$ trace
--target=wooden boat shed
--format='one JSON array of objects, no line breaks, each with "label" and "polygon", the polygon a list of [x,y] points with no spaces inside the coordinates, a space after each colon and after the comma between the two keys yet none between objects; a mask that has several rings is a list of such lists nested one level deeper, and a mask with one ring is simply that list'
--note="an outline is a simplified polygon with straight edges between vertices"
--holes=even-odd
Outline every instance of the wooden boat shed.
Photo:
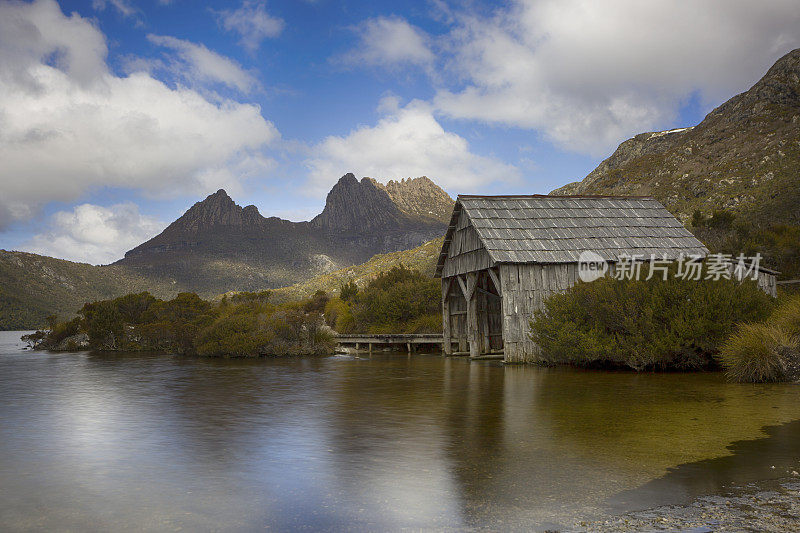
[{"label": "wooden boat shed", "polygon": [[676,261],[680,255],[708,255],[707,248],[655,199],[640,197],[558,196],[539,195],[525,196],[479,196],[459,195],[456,202],[437,265],[436,276],[442,278],[444,353],[467,352],[473,357],[503,353],[505,362],[527,362],[536,359],[536,345],[529,339],[529,320],[549,295],[566,289],[577,282],[579,255],[585,251],[593,251],[612,265],[625,255],[655,256]]}]

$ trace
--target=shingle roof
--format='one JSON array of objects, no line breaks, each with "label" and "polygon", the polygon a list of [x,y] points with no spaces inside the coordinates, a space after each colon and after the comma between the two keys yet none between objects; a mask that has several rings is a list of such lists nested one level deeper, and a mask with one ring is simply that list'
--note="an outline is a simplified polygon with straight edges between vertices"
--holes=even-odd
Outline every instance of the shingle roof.
[{"label": "shingle roof", "polygon": [[541,195],[521,196],[480,196],[460,195],[457,200],[437,267],[439,276],[461,209],[465,210],[492,260],[497,263],[558,263],[577,262],[581,251],[593,251],[608,261],[618,261],[620,256],[638,254],[648,257],[653,254],[660,258],[675,259],[682,254],[697,254],[705,256],[709,250],[655,199],[647,197],[556,196]]}]

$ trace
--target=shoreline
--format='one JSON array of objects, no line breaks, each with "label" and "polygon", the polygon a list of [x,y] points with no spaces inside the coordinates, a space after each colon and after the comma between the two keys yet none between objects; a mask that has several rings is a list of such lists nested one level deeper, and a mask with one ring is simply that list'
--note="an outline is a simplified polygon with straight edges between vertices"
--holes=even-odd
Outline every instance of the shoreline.
[{"label": "shoreline", "polygon": [[580,533],[610,532],[681,531],[701,532],[766,531],[782,532],[787,531],[800,531],[800,473],[792,471],[785,477],[754,482],[741,486],[732,486],[719,493],[697,497],[691,503],[661,506],[639,511],[632,511],[607,519],[578,522],[562,531]]}]

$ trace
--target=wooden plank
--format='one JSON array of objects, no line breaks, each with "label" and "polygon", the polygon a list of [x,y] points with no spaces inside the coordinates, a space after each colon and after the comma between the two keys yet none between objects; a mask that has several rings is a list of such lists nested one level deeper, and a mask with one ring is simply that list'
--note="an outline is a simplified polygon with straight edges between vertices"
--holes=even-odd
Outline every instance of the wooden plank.
[{"label": "wooden plank", "polygon": [[443,332],[443,336],[442,347],[445,354],[449,355],[452,351],[450,323],[451,319],[450,312],[450,306],[449,289],[452,282],[452,278],[442,279],[442,291],[443,295],[442,306]]}]

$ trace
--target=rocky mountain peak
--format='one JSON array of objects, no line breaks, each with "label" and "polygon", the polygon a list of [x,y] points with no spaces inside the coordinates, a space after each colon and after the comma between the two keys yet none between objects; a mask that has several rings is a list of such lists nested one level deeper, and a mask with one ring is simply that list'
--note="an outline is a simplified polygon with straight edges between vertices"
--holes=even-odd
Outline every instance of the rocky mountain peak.
[{"label": "rocky mountain peak", "polygon": [[259,225],[263,219],[255,206],[251,205],[243,208],[234,202],[224,189],[219,189],[218,191],[210,195],[203,200],[196,203],[171,225],[168,229],[192,233],[198,232],[220,226],[238,226]]},{"label": "rocky mountain peak", "polygon": [[360,182],[351,172],[343,176],[328,194],[324,210],[311,221],[311,225],[335,232],[351,230],[361,233],[388,226],[400,222],[403,217],[402,213],[392,200],[387,192],[377,185],[375,181],[364,177]]},{"label": "rocky mountain peak", "polygon": [[386,191],[389,196],[398,208],[405,213],[413,216],[431,219],[446,223],[449,221],[454,201],[447,193],[426,176],[398,180],[391,180],[384,185],[372,179],[376,186]]},{"label": "rocky mountain peak", "polygon": [[782,57],[773,65],[761,79],[748,90],[732,98],[715,109],[707,115],[704,121],[706,126],[712,126],[720,122],[732,125],[744,121],[758,120],[764,117],[773,117],[778,109],[792,109],[796,111],[800,101],[800,49],[795,49]]}]

